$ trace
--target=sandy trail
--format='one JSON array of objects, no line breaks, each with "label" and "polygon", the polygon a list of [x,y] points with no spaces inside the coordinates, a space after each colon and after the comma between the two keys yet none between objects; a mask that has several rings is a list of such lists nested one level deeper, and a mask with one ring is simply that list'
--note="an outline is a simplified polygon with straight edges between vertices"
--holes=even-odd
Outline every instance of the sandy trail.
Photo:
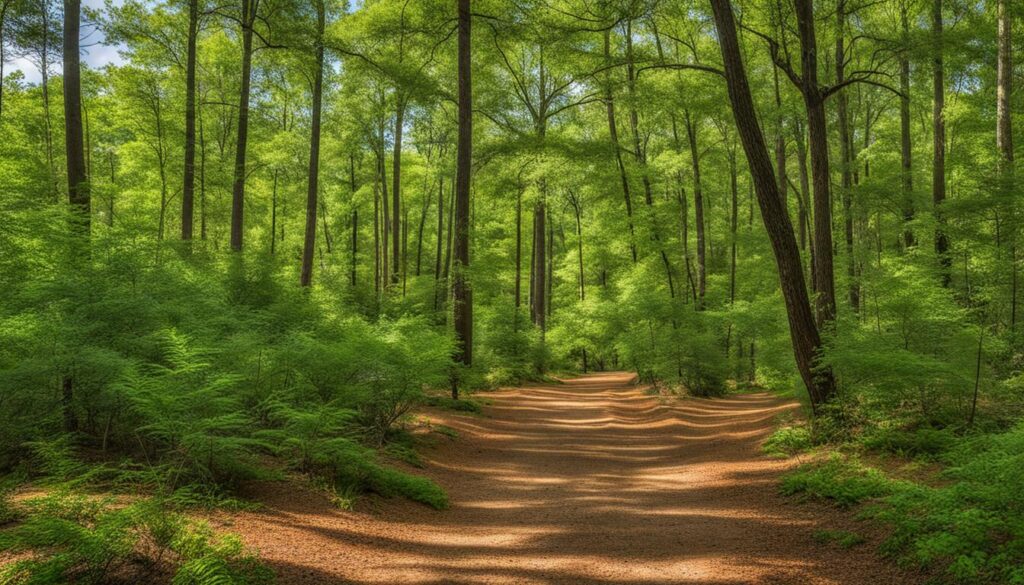
[{"label": "sandy trail", "polygon": [[240,533],[278,573],[280,583],[453,583],[593,583],[597,584],[692,583],[715,585],[748,583],[807,584],[903,584],[917,581],[876,558],[870,543],[848,551],[814,541],[815,530],[842,528],[863,529],[840,512],[820,506],[787,504],[777,493],[777,477],[794,463],[767,459],[760,452],[760,443],[771,430],[776,417],[795,405],[763,393],[712,400],[662,400],[630,384],[631,374],[588,375],[556,385],[504,390],[487,395],[493,402],[483,417],[443,415],[445,423],[459,430],[458,440],[443,438],[425,453],[428,474],[448,490],[453,507],[443,512],[405,501],[368,499],[354,513],[335,510],[323,497],[290,484],[269,484],[259,488],[265,510],[232,516],[229,528]]}]

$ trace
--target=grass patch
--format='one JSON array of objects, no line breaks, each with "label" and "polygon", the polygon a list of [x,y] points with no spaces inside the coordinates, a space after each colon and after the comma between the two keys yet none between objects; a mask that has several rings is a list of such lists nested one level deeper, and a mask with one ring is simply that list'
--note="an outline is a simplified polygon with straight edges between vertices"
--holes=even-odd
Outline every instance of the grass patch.
[{"label": "grass patch", "polygon": [[825,544],[833,543],[844,549],[849,549],[864,543],[866,538],[854,532],[842,530],[817,530],[813,536],[814,540],[820,543]]},{"label": "grass patch", "polygon": [[93,585],[112,582],[147,582],[170,579],[175,584],[263,585],[275,581],[272,571],[260,563],[255,554],[245,548],[237,536],[216,534],[208,524],[189,520],[159,500],[146,500],[122,507],[113,506],[110,501],[62,492],[25,502],[25,519],[0,533],[0,551],[29,552],[31,557],[10,564],[0,569],[0,583],[43,585],[66,583]]},{"label": "grass patch", "polygon": [[787,458],[799,453],[804,452],[813,447],[813,440],[809,429],[803,426],[783,426],[774,431],[762,444],[762,449],[765,454],[777,458]]},{"label": "grass patch", "polygon": [[958,439],[950,429],[941,430],[925,427],[913,430],[889,429],[876,431],[868,435],[862,440],[862,444],[869,450],[892,453],[906,457],[921,458],[932,460],[936,459],[956,446]]},{"label": "grass patch", "polygon": [[808,499],[829,501],[841,507],[847,508],[865,501],[887,496],[893,492],[895,482],[876,469],[864,466],[854,460],[835,455],[826,462],[805,465],[783,478],[781,488],[782,494]]}]

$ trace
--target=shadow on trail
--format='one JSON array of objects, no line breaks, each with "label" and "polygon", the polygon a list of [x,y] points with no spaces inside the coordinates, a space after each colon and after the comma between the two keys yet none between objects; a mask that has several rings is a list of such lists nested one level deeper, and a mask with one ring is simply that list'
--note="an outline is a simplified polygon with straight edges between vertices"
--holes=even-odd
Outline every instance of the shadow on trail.
[{"label": "shadow on trail", "polygon": [[778,415],[794,410],[795,405],[764,393],[703,400],[669,400],[645,394],[626,373],[589,375],[558,384],[494,392],[485,417],[445,415],[444,423],[458,430],[461,437],[426,451],[427,473],[449,491],[453,508],[440,512],[399,500],[368,499],[370,511],[342,512],[331,508],[322,497],[290,484],[269,484],[261,495],[267,509],[234,517],[234,526],[279,573],[281,583],[591,583],[596,584],[689,583],[731,585],[743,583],[858,584],[912,583],[916,580],[879,561],[868,546],[845,552],[814,542],[813,532],[851,521],[826,507],[788,505],[777,495],[776,478],[792,464],[763,458],[759,446]]}]

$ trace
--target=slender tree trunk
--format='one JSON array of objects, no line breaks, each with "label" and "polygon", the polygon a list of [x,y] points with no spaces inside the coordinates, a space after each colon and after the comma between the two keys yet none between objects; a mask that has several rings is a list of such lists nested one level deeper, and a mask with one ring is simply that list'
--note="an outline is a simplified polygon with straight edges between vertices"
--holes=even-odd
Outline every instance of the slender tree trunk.
[{"label": "slender tree trunk", "polygon": [[[1000,168],[1004,193],[1015,193],[1015,175],[1010,104],[1013,82],[1012,53],[1012,17],[1008,13],[1007,0],[997,0],[997,33],[998,45],[997,68],[997,113],[996,140],[1000,158]],[[1016,204],[1011,204],[1011,268],[1011,330],[1015,330],[1017,318],[1017,296],[1018,282],[1017,249],[1016,243],[1018,232]]]},{"label": "slender tree trunk", "polygon": [[547,245],[546,240],[546,208],[543,197],[545,189],[542,184],[542,199],[536,202],[534,208],[534,237],[532,290],[533,304],[533,321],[539,328],[543,339],[546,329],[546,260]]},{"label": "slender tree trunk", "polygon": [[731,0],[711,0],[722,56],[729,97],[736,123],[747,158],[765,225],[775,256],[790,325],[791,336],[798,369],[807,387],[812,405],[816,410],[834,394],[834,381],[830,370],[814,369],[821,347],[821,340],[812,312],[804,281],[799,251],[788,215],[782,205],[771,162],[759,124],[743,64],[736,29]]},{"label": "slender tree trunk", "polygon": [[[81,106],[80,39],[80,0],[64,0],[63,53],[63,79],[67,173],[69,200],[74,216],[72,230],[80,239],[75,251],[80,255],[75,264],[87,263],[89,257],[90,211],[90,192],[85,161]],[[62,408],[64,428],[68,433],[78,430],[78,421],[74,406],[74,376],[72,372],[65,372],[62,384]]]},{"label": "slender tree trunk", "polygon": [[[798,170],[800,185],[799,195],[801,199],[801,205],[799,219],[799,242],[801,250],[807,250],[807,238],[810,219],[808,213],[810,206],[810,186],[806,148],[805,133],[802,125],[797,124],[795,128],[798,164]],[[814,282],[812,277],[812,291]]]},{"label": "slender tree trunk", "polygon": [[691,154],[693,173],[693,183],[697,252],[697,297],[696,306],[697,310],[703,310],[706,290],[706,259],[704,209],[703,195],[700,172],[700,155],[697,144],[697,121],[691,118],[689,111],[685,111],[685,121]]},{"label": "slender tree trunk", "polygon": [[394,134],[393,160],[392,217],[392,231],[393,239],[391,279],[392,284],[397,284],[399,280],[400,260],[400,240],[401,178],[402,141],[405,109],[404,98],[399,91],[396,96],[397,101]]},{"label": "slender tree trunk", "polygon": [[795,0],[796,14],[801,45],[802,83],[801,89],[808,118],[808,131],[814,204],[814,273],[818,324],[824,329],[831,329],[836,313],[833,264],[832,226],[828,138],[824,98],[817,76],[817,50],[812,0]]},{"label": "slender tree trunk", "polygon": [[951,280],[951,258],[949,254],[949,242],[945,230],[946,223],[942,207],[946,197],[945,162],[946,137],[944,111],[943,21],[942,12],[942,0],[933,0],[932,12],[933,58],[932,64],[933,82],[933,178],[932,190],[934,210],[936,220],[935,249],[943,271],[942,282],[943,286],[948,287]]},{"label": "slender tree trunk", "polygon": [[515,320],[514,324],[515,330],[518,330],[518,315],[521,304],[522,259],[522,199],[523,191],[520,187],[517,191],[515,222],[516,226],[514,294]]},{"label": "slender tree trunk", "polygon": [[[325,27],[325,9],[324,0],[316,0],[317,21],[316,58],[313,88],[311,129],[305,233],[300,280],[300,286],[309,287],[312,282],[312,265],[316,236],[317,212],[319,184],[319,168],[324,54],[323,38]],[[327,238],[328,251],[330,251],[329,237],[325,224],[323,237]]]},{"label": "slender tree trunk", "polygon": [[238,124],[232,194],[231,232],[230,241],[231,249],[236,252],[241,251],[243,246],[243,224],[246,172],[246,157],[248,133],[249,105],[251,86],[252,45],[253,29],[260,0],[242,0],[242,22],[241,27],[242,45],[241,88],[239,99]]},{"label": "slender tree trunk", "polygon": [[277,233],[278,199],[278,175],[279,171],[276,167],[272,174],[272,205],[271,228],[270,254],[273,256],[276,252]]},{"label": "slender tree trunk", "polygon": [[184,170],[183,175],[181,234],[182,240],[189,241],[193,236],[194,211],[195,169],[196,115],[196,71],[199,0],[188,0],[188,16],[189,20],[187,42],[186,75],[185,120]]},{"label": "slender tree trunk", "polygon": [[[737,163],[733,147],[730,147],[729,159],[730,179],[731,206],[730,225],[730,249],[731,253],[730,264],[730,304],[734,304],[736,296],[737,239],[738,215],[738,178]],[[780,200],[785,211],[785,205],[780,193]]]},{"label": "slender tree trunk", "polygon": [[[847,269],[849,302],[852,309],[856,312],[860,309],[860,288],[857,282],[856,260],[854,252],[854,224],[852,204],[853,174],[853,157],[851,151],[851,140],[848,98],[847,91],[844,89],[839,91],[836,97],[840,152],[842,203],[844,215],[844,233]],[[836,68],[836,84],[845,82],[845,64],[847,58],[845,44],[846,17],[845,8],[846,0],[837,0]]]},{"label": "slender tree trunk", "polygon": [[[904,48],[900,53],[899,65],[900,69],[900,117],[901,139],[901,183],[903,199],[902,211],[904,224],[903,235],[904,246],[908,248],[912,247],[916,244],[914,233],[910,226],[915,214],[915,205],[913,191],[912,156],[910,105],[910,72],[909,49]],[[907,3],[911,0],[900,0],[900,14],[903,42],[908,44],[910,35],[907,11]]]},{"label": "slender tree trunk", "polygon": [[441,284],[444,236],[444,215],[445,211],[444,202],[444,176],[439,177],[438,202],[437,229],[437,234],[435,258],[435,310],[439,308],[440,299],[443,289]]},{"label": "slender tree trunk", "polygon": [[200,237],[204,242],[207,238],[206,192],[206,144],[205,140],[203,118],[200,109],[198,117],[200,156],[200,177],[199,181],[200,189]]},{"label": "slender tree trunk", "polygon": [[431,202],[429,182],[425,178],[424,201],[418,226],[415,276],[419,277],[421,274],[422,263],[423,241],[426,222]]},{"label": "slender tree trunk", "polygon": [[351,216],[351,256],[350,279],[350,285],[354,288],[357,284],[358,239],[358,208],[356,202],[356,189],[355,172],[354,155],[350,153],[350,181],[351,203],[352,207]]},{"label": "slender tree trunk", "polygon": [[[637,263],[637,250],[635,238],[635,229],[633,221],[633,211],[628,177],[624,162],[618,137],[617,126],[615,114],[614,96],[610,76],[606,80],[606,93],[605,98],[610,137],[616,160],[622,186],[629,228],[631,257],[633,262]],[[606,30],[604,34],[604,54],[606,62],[610,62],[610,30]]]}]

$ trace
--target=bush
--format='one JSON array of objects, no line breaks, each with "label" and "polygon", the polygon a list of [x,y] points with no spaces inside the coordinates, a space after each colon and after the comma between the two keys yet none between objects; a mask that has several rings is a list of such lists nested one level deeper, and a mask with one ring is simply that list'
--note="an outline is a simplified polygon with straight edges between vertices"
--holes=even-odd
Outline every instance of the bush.
[{"label": "bush", "polygon": [[147,500],[124,507],[114,507],[110,503],[82,496],[59,493],[29,503],[25,520],[0,534],[0,550],[32,552],[31,558],[12,563],[0,571],[0,585],[39,585],[72,582],[86,584],[100,584],[117,579],[141,583],[159,574],[173,575],[172,582],[177,585],[260,584],[273,582],[273,574],[234,536],[217,536],[206,523],[195,523],[169,510],[159,502]]},{"label": "bush", "polygon": [[873,450],[894,453],[907,456],[929,458],[934,459],[951,449],[957,442],[956,436],[949,429],[941,430],[925,427],[914,430],[901,430],[897,429],[879,430],[866,436],[863,440],[864,446]]},{"label": "bush", "polygon": [[762,443],[762,450],[769,455],[775,457],[785,458],[810,449],[813,443],[810,431],[805,426],[782,426],[775,431]]},{"label": "bush", "polygon": [[843,459],[839,456],[834,456],[825,463],[806,465],[784,477],[780,488],[784,495],[797,496],[807,499],[818,499],[832,502],[841,507],[849,507],[867,500],[876,499],[891,494],[894,488],[894,483],[877,470],[863,466],[855,461]]}]

